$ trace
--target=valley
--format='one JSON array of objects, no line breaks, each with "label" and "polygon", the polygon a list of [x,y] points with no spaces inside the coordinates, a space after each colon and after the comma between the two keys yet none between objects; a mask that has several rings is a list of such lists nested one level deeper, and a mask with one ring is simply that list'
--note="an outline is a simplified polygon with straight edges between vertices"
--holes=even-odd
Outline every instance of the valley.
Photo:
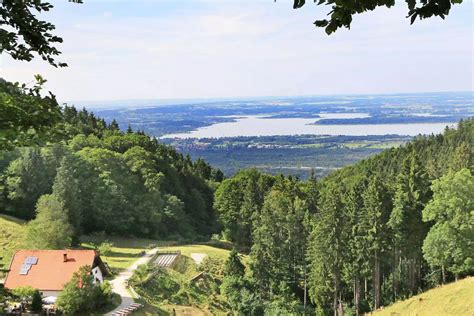
[{"label": "valley", "polygon": [[420,134],[427,135],[439,133],[459,120],[474,116],[474,104],[471,92],[452,92],[388,95],[368,95],[265,98],[222,100],[190,100],[175,104],[154,106],[158,101],[130,101],[126,104],[115,102],[116,109],[102,109],[99,104],[79,103],[86,106],[109,122],[116,121],[122,130],[128,129],[143,131],[158,138],[160,142],[173,146],[181,153],[190,155],[192,159],[202,158],[223,171],[226,176],[231,176],[242,169],[253,168],[273,174],[281,173],[307,179],[314,169],[318,177],[323,177],[332,171],[376,154],[387,148],[400,146]]}]

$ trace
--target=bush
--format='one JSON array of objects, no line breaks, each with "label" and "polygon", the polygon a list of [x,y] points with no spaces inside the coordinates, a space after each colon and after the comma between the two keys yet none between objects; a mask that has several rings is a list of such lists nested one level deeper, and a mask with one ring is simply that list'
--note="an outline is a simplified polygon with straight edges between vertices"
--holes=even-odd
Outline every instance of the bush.
[{"label": "bush", "polygon": [[28,300],[32,298],[34,293],[37,291],[37,290],[30,286],[24,286],[22,287],[18,287],[12,290],[12,294],[22,300]]},{"label": "bush", "polygon": [[200,272],[204,272],[209,275],[215,278],[221,278],[224,276],[225,268],[225,263],[223,259],[216,257],[206,256],[201,263],[196,269]]},{"label": "bush", "polygon": [[103,256],[108,256],[112,251],[113,243],[108,241],[109,240],[106,240],[101,243],[101,244],[97,246],[97,249],[100,255]]},{"label": "bush", "polygon": [[41,313],[43,309],[43,304],[42,297],[39,291],[37,290],[35,290],[32,297],[31,307],[31,311],[37,313]]},{"label": "bush", "polygon": [[56,303],[58,309],[67,315],[75,314],[79,311],[85,313],[97,310],[106,305],[111,301],[112,295],[111,285],[106,282],[100,285],[94,284],[92,275],[91,274],[91,268],[88,266],[83,266],[78,272],[74,273],[73,278],[65,286]]}]

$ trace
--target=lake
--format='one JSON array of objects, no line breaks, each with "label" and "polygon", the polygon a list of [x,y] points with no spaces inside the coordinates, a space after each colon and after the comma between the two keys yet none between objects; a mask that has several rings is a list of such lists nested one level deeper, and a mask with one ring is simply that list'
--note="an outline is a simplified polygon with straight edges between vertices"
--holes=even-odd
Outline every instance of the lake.
[{"label": "lake", "polygon": [[441,133],[447,125],[451,126],[455,124],[449,122],[445,123],[424,123],[402,124],[369,124],[347,125],[313,125],[313,123],[323,118],[334,118],[343,119],[368,117],[369,115],[365,113],[321,113],[319,118],[266,118],[263,116],[242,116],[237,118],[232,122],[218,123],[210,126],[202,127],[187,133],[180,133],[164,135],[160,138],[215,138],[244,136],[301,135],[305,134],[318,135],[329,135],[333,136],[342,135],[360,136],[373,135],[382,135],[393,134],[415,136],[419,134]]}]

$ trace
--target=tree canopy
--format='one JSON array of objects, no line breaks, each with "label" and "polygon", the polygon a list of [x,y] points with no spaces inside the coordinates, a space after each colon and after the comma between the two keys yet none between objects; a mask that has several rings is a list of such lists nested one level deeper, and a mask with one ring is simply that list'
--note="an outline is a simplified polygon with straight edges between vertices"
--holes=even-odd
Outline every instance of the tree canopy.
[{"label": "tree canopy", "polygon": [[46,96],[41,95],[43,85],[46,81],[40,75],[36,75],[34,87],[27,87],[27,85],[14,84],[6,81],[0,78],[0,150],[5,149],[11,149],[16,146],[23,146],[41,142],[48,138],[51,140],[54,133],[52,127],[60,121],[61,117],[61,111],[54,95],[50,93]]},{"label": "tree canopy", "polygon": [[[327,14],[331,18],[314,21],[314,24],[318,27],[323,27],[328,35],[343,27],[350,28],[352,21],[354,15],[374,10],[379,7],[393,7],[395,4],[395,0],[363,0],[347,1],[325,0],[315,0],[316,5],[326,5],[331,6],[331,11]],[[448,15],[453,4],[460,4],[463,0],[405,0],[408,8],[407,16],[413,24],[417,18],[422,19],[430,18],[436,16],[443,18]],[[294,0],[294,10],[305,6],[306,0]]]},{"label": "tree canopy", "polygon": [[474,271],[474,178],[469,169],[462,169],[456,173],[451,172],[439,179],[434,181],[432,188],[434,195],[432,200],[428,203],[423,211],[423,220],[428,221],[432,221],[435,223],[428,233],[423,245],[423,252],[426,260],[431,266],[441,268],[444,275],[444,268],[458,276],[464,273],[468,273]]},{"label": "tree canopy", "polygon": [[[38,146],[28,147],[21,146],[35,143],[20,143],[12,141],[5,151],[0,150],[0,211],[27,220],[35,219],[29,229],[36,234],[39,230],[48,228],[48,233],[40,234],[49,240],[44,243],[48,247],[57,247],[52,240],[55,225],[67,221],[68,227],[66,241],[76,245],[81,234],[101,232],[159,238],[206,238],[217,231],[218,227],[213,208],[213,192],[218,182],[222,180],[222,173],[201,159],[194,162],[172,148],[141,132],[121,132],[116,121],[109,124],[84,109],[80,110],[66,105],[58,114],[57,120],[49,123],[55,135],[44,133]],[[29,98],[29,92],[14,89],[5,91],[6,97]],[[48,222],[49,217],[61,214],[61,222]],[[34,96],[35,102],[40,102],[41,98]],[[20,136],[12,136],[13,141]]]},{"label": "tree canopy", "polygon": [[[264,175],[255,170],[245,170],[222,182],[216,191],[214,204],[225,236],[243,251],[249,251],[248,273],[243,277],[236,272],[225,278],[222,289],[233,309],[244,313],[249,307],[239,302],[248,300],[269,314],[291,314],[295,305],[302,310],[316,308],[317,314],[359,315],[411,296],[421,291],[461,276],[473,274],[474,268],[472,248],[474,241],[472,223],[472,152],[474,120],[460,121],[456,129],[447,128],[443,134],[418,137],[404,146],[390,149],[354,165],[337,170],[321,180],[300,181],[291,177]],[[248,292],[252,293],[252,297],[243,297]]]}]

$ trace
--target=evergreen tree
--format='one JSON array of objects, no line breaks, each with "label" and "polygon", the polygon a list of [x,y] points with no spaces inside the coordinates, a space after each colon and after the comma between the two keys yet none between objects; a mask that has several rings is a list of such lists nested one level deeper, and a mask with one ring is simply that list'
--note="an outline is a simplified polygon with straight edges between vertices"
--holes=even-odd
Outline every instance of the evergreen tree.
[{"label": "evergreen tree", "polygon": [[67,215],[69,222],[73,229],[73,244],[77,244],[82,233],[82,228],[83,216],[82,212],[83,206],[81,199],[81,191],[74,171],[76,162],[72,156],[67,156],[63,158],[60,166],[57,170],[57,174],[53,186],[53,194],[62,204]]},{"label": "evergreen tree", "polygon": [[43,309],[43,303],[41,293],[40,294],[39,290],[35,290],[33,294],[31,303],[30,308],[32,312],[37,313],[42,313]]},{"label": "evergreen tree", "polygon": [[109,123],[108,129],[112,131],[120,131],[120,128],[118,123],[114,118],[110,124]]},{"label": "evergreen tree", "polygon": [[[402,169],[397,178],[396,189],[394,200],[394,207],[389,220],[388,225],[392,230],[394,234],[394,265],[393,284],[395,298],[402,294],[407,294],[406,291],[415,294],[422,276],[420,274],[423,259],[421,249],[422,244],[427,232],[427,226],[422,220],[422,210],[430,198],[429,181],[416,153],[412,152],[405,160],[402,166]],[[405,292],[400,287],[400,279],[405,272],[408,276],[408,281],[405,287]]]},{"label": "evergreen tree", "polygon": [[303,189],[306,196],[305,199],[307,203],[308,210],[310,214],[314,214],[317,213],[318,209],[319,195],[319,183],[318,183],[314,169],[311,169],[311,171],[310,176]]},{"label": "evergreen tree", "polygon": [[234,247],[230,253],[225,265],[224,273],[228,276],[236,276],[243,277],[245,273],[245,266],[242,264],[240,256]]},{"label": "evergreen tree", "polygon": [[270,300],[279,294],[281,281],[285,283],[295,292],[300,289],[304,279],[304,271],[306,263],[306,241],[307,233],[304,220],[307,209],[305,203],[301,198],[302,194],[294,180],[281,177],[277,181],[272,189],[267,195],[261,212],[254,222],[253,237],[253,243],[250,255],[251,259],[251,268],[255,282],[259,286],[262,297]]},{"label": "evergreen tree", "polygon": [[368,243],[366,237],[367,232],[365,229],[363,220],[364,216],[364,207],[362,194],[366,186],[365,181],[361,181],[352,187],[345,195],[344,207],[347,224],[348,243],[347,244],[346,258],[344,262],[344,279],[346,284],[352,284],[353,296],[353,303],[356,315],[362,314],[361,305],[363,298],[362,294],[362,279],[369,277],[370,265],[369,259]]},{"label": "evergreen tree", "polygon": [[364,217],[361,221],[362,226],[367,232],[366,239],[367,237],[368,249],[372,263],[372,271],[373,291],[374,301],[373,308],[377,309],[381,306],[382,294],[381,284],[382,280],[382,265],[383,257],[389,250],[389,234],[387,224],[392,209],[390,198],[388,191],[378,175],[373,175],[370,179],[367,188],[363,194],[364,208]]},{"label": "evergreen tree", "polygon": [[345,231],[346,226],[341,193],[338,187],[333,185],[324,188],[321,192],[319,207],[319,211],[314,220],[308,247],[308,251],[310,266],[310,295],[312,300],[320,310],[332,310],[335,316],[340,315],[339,311],[342,304],[342,280],[343,264],[345,260],[347,238]]},{"label": "evergreen tree", "polygon": [[453,171],[458,171],[464,168],[473,168],[474,164],[472,162],[472,157],[473,145],[469,146],[467,142],[462,142],[462,143],[458,145],[455,149],[454,154],[451,159],[450,168]]}]

